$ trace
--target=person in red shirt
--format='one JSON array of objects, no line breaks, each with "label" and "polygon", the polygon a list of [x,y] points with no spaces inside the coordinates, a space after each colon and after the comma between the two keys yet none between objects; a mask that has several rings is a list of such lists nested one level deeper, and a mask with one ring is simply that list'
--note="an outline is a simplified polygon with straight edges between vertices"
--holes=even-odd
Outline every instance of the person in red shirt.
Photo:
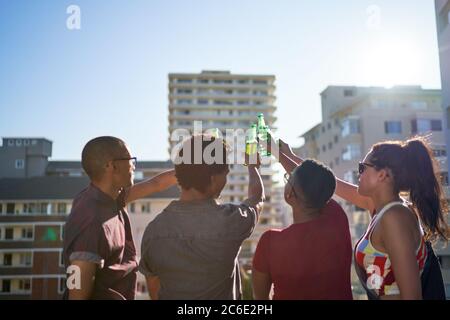
[{"label": "person in red shirt", "polygon": [[270,230],[264,233],[259,240],[253,261],[252,277],[254,299],[261,300],[269,299],[272,285],[273,285],[273,299],[280,300],[318,299],[352,300],[350,273],[352,260],[352,247],[348,219],[341,206],[331,198],[336,188],[336,179],[332,171],[322,164],[313,160],[305,160],[299,166],[282,152],[277,151],[272,153],[279,156],[280,162],[287,172],[285,176],[286,184],[284,194],[286,202],[291,206],[293,214],[293,224],[282,230]]}]

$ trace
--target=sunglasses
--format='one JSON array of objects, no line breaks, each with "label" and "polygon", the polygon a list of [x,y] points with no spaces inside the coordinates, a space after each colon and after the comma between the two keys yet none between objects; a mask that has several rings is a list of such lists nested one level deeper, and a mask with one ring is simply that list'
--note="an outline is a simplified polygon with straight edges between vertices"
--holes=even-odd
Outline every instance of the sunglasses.
[{"label": "sunglasses", "polygon": [[359,162],[358,167],[358,171],[360,175],[365,171],[367,167],[371,167],[374,168],[375,166],[375,165],[368,163],[363,162]]},{"label": "sunglasses", "polygon": [[137,163],[137,159],[136,157],[133,157],[129,158],[121,158],[113,159],[113,161],[132,161],[132,165],[136,168]]}]

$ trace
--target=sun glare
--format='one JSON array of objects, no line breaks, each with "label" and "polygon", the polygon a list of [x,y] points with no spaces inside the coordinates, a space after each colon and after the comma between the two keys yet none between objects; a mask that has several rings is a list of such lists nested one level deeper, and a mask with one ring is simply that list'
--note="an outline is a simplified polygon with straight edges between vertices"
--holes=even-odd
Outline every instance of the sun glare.
[{"label": "sun glare", "polygon": [[399,39],[396,41],[381,41],[368,47],[362,57],[362,62],[359,69],[365,82],[372,84],[370,85],[389,87],[396,85],[404,85],[417,84],[421,80],[422,65],[420,49],[408,42]]}]

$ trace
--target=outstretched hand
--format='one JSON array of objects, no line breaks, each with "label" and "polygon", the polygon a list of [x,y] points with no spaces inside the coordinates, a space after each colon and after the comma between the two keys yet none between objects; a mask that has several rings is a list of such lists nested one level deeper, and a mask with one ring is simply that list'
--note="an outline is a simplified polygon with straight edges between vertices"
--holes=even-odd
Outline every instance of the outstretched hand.
[{"label": "outstretched hand", "polygon": [[281,139],[279,139],[278,148],[279,146],[279,151],[284,154],[289,156],[290,155],[294,154],[294,153],[289,145]]}]

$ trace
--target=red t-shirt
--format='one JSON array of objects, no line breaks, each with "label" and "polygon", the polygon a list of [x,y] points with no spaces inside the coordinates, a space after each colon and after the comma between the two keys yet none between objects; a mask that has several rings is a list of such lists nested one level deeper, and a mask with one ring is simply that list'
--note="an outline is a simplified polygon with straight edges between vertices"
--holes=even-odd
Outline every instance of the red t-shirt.
[{"label": "red t-shirt", "polygon": [[311,299],[352,299],[350,272],[352,260],[352,248],[348,220],[341,206],[332,199],[325,207],[318,218],[304,223],[294,224],[282,230],[269,230],[262,235],[257,247],[253,261],[253,268],[260,272],[270,274],[274,287],[274,294],[273,299],[282,300]]}]

